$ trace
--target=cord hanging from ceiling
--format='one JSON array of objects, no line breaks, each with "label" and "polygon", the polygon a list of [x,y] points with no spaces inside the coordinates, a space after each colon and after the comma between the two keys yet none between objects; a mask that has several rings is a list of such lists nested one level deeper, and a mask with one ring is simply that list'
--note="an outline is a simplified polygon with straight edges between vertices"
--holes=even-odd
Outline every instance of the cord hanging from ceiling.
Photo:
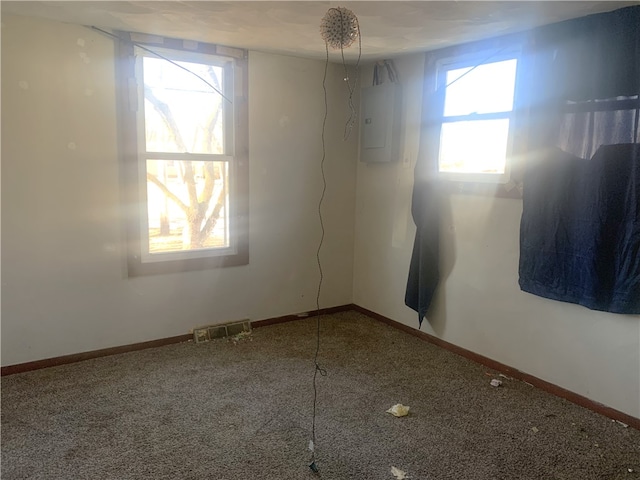
[{"label": "cord hanging from ceiling", "polygon": [[[342,59],[342,63],[344,70],[344,78],[349,92],[348,103],[350,111],[350,116],[345,125],[344,140],[348,139],[355,123],[356,117],[356,110],[353,101],[353,97],[358,80],[359,70],[362,48],[359,22],[356,15],[349,9],[342,7],[335,7],[329,9],[321,21],[320,30],[321,36],[325,41],[326,49],[330,47],[335,50],[340,50]],[[355,72],[353,80],[350,78],[344,54],[344,49],[349,47],[357,40],[358,42],[358,54],[355,66]]]},{"label": "cord hanging from ceiling", "polygon": [[[319,472],[318,466],[316,462],[316,439],[317,387],[317,375],[326,376],[328,372],[318,364],[321,332],[320,325],[320,299],[324,277],[320,255],[325,235],[325,231],[322,213],[322,206],[325,196],[327,185],[324,167],[326,156],[325,131],[328,112],[328,106],[326,80],[329,63],[329,48],[340,49],[346,84],[349,92],[348,103],[351,114],[345,125],[344,140],[348,138],[356,119],[356,111],[353,101],[353,96],[358,79],[358,69],[361,56],[361,39],[358,19],[352,11],[342,7],[329,9],[321,21],[320,30],[321,36],[325,41],[326,59],[322,84],[324,95],[324,113],[321,136],[322,146],[322,157],[320,165],[323,186],[318,206],[318,213],[321,230],[321,235],[316,255],[319,273],[319,279],[316,298],[316,346],[314,358],[312,427],[309,448],[311,452],[311,461],[308,467],[315,473]],[[344,49],[352,45],[357,38],[358,42],[358,55],[355,67],[355,77],[351,83],[344,55]]]},{"label": "cord hanging from ceiling", "polygon": [[381,71],[382,69],[386,70],[388,78],[391,83],[395,83],[398,82],[398,78],[395,66],[392,60],[383,60],[378,62],[374,65],[373,80],[373,84],[374,86],[382,84],[384,82]]}]

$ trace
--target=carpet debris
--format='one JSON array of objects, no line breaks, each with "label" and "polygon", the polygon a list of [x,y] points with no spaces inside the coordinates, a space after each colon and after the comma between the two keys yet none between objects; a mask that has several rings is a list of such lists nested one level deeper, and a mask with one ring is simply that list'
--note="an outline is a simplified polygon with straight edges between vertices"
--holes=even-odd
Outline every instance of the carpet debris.
[{"label": "carpet debris", "polygon": [[252,341],[252,332],[248,331],[244,331],[230,337],[229,338],[234,344],[234,345],[240,342],[245,341]]},{"label": "carpet debris", "polygon": [[401,404],[396,404],[387,410],[386,412],[391,414],[397,417],[400,417],[408,415],[410,407],[409,406],[405,406]]},{"label": "carpet debris", "polygon": [[310,439],[308,448],[312,453],[314,450],[314,444],[313,440],[311,440]]},{"label": "carpet debris", "polygon": [[615,420],[615,422],[622,426],[624,428],[628,428],[629,425],[618,420]]},{"label": "carpet debris", "polygon": [[535,433],[536,433],[540,430],[538,428],[534,426],[531,430]]},{"label": "carpet debris", "polygon": [[391,472],[393,476],[395,476],[397,480],[403,480],[408,478],[405,472],[399,469],[394,466],[391,467]]},{"label": "carpet debris", "polygon": [[490,385],[494,387],[498,387],[502,385],[502,381],[498,379],[492,379],[490,383]]}]

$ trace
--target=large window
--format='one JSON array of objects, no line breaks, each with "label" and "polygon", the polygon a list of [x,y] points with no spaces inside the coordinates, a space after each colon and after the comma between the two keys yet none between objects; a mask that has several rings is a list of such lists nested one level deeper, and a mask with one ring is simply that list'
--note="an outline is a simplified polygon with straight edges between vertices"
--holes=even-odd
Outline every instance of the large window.
[{"label": "large window", "polygon": [[129,275],[140,275],[244,264],[248,263],[247,226],[247,152],[246,51],[154,37],[151,43],[136,42],[136,35],[128,35],[120,44],[122,53],[119,60],[121,124],[123,156],[123,179],[129,243]]},{"label": "large window", "polygon": [[485,52],[443,59],[437,63],[437,89],[443,93],[438,155],[438,171],[441,178],[450,180],[495,183],[504,183],[509,180],[510,166],[509,162],[513,133],[513,116],[518,59],[516,53],[495,53]]}]

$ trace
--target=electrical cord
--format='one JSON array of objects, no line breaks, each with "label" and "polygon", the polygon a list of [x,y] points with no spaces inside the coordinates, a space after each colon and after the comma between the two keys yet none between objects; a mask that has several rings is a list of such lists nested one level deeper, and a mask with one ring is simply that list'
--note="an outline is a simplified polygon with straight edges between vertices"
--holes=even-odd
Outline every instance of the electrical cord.
[{"label": "electrical cord", "polygon": [[381,75],[379,71],[383,66],[387,73],[388,78],[391,83],[398,83],[398,77],[393,62],[390,60],[383,60],[378,62],[374,65],[373,76],[373,80],[372,85],[375,86],[382,84]]},{"label": "electrical cord", "polygon": [[320,298],[322,286],[324,278],[320,255],[321,249],[324,241],[325,231],[322,213],[322,206],[326,192],[327,183],[324,169],[324,165],[326,158],[326,148],[325,139],[326,123],[328,115],[328,106],[326,82],[329,62],[328,44],[325,44],[326,48],[326,59],[322,84],[324,95],[324,114],[321,133],[322,153],[322,157],[320,165],[323,186],[321,196],[318,205],[318,214],[321,230],[321,235],[316,254],[316,258],[319,272],[319,280],[316,298],[316,348],[314,358],[313,391],[313,407],[311,441],[309,447],[311,451],[311,462],[309,466],[316,474],[318,470],[315,456],[316,434],[317,392],[317,375],[326,376],[328,372],[318,364],[318,359],[320,348]]},{"label": "electrical cord", "polygon": [[[344,47],[341,46],[341,52],[342,62],[345,74],[345,78],[344,79],[347,84],[348,90],[349,91],[348,104],[350,111],[350,116],[345,125],[344,140],[348,139],[355,123],[357,113],[353,101],[353,95],[359,79],[359,68],[362,52],[362,45],[359,24],[356,16],[355,20],[357,29],[358,43],[358,55],[355,66],[355,78],[352,86],[349,76],[344,54]],[[339,13],[342,17],[342,12]]]},{"label": "electrical cord", "polygon": [[162,59],[187,72],[195,76],[220,95],[230,103],[234,103],[229,98],[224,95],[221,91],[205,79],[199,75],[185,67],[170,59],[136,42],[124,38],[94,26],[86,27],[99,32],[117,40],[125,41],[149,53]]},{"label": "electrical cord", "polygon": [[[313,393],[313,406],[311,439],[309,447],[311,451],[311,460],[309,467],[315,473],[320,472],[316,463],[316,426],[318,389],[317,384],[318,375],[327,376],[327,371],[318,362],[321,335],[320,304],[320,298],[324,277],[320,255],[325,235],[325,230],[322,212],[322,206],[326,193],[327,183],[324,168],[326,157],[326,147],[325,136],[328,113],[328,99],[326,82],[329,63],[329,46],[325,41],[325,51],[326,55],[324,73],[322,83],[324,98],[324,113],[321,132],[322,154],[320,165],[323,186],[321,195],[318,205],[318,214],[321,230],[321,236],[316,254],[316,258],[319,272],[319,279],[316,298],[316,348],[314,356]],[[356,17],[359,51],[355,69],[355,77],[352,85],[349,75],[344,55],[344,49],[341,45],[341,54],[345,77],[349,93],[348,101],[350,116],[345,125],[344,137],[345,141],[350,134],[356,119],[356,111],[353,101],[353,95],[358,81],[359,67],[362,49],[360,32]],[[342,21],[342,12],[340,11],[341,20],[340,24],[345,25]]]},{"label": "electrical cord", "polygon": [[510,47],[504,47],[494,52],[477,64],[461,75],[442,87],[440,89],[444,90],[473,71],[477,68],[485,64],[490,60],[504,51]]}]

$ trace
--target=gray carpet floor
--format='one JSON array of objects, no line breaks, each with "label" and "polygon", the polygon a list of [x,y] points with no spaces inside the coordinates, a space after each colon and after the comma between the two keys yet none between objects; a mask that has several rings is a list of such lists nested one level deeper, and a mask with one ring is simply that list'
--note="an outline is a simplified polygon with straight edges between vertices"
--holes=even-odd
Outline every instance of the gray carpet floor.
[{"label": "gray carpet floor", "polygon": [[[236,342],[225,339],[199,344],[185,343],[86,361],[2,378],[2,479],[213,479],[217,480],[254,479],[394,479],[390,467],[395,466],[413,480],[476,479],[640,479],[640,432],[513,379],[501,378],[503,385],[496,388],[488,383],[497,373],[353,311],[321,317],[322,342],[319,362],[329,375],[318,377],[317,456],[320,474],[313,474],[308,467],[313,390],[312,385],[316,318],[255,329],[250,337]],[[410,415],[400,419],[385,412],[397,402],[410,406]]]}]

